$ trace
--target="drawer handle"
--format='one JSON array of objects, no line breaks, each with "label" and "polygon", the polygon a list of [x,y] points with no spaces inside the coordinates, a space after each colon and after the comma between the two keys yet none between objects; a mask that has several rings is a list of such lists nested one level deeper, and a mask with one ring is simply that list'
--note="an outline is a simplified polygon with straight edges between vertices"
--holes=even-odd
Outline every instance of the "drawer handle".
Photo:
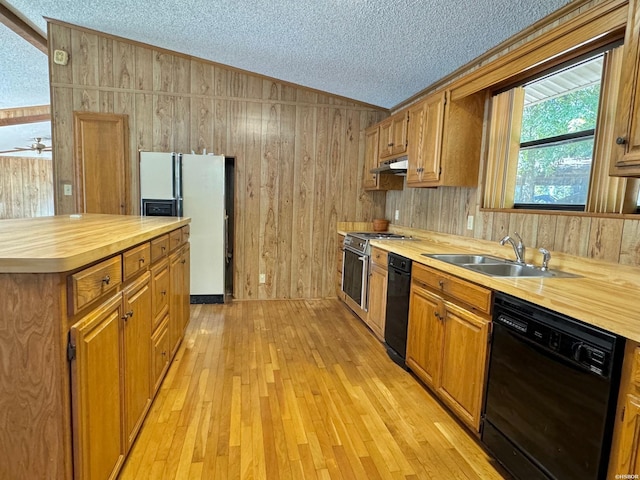
[{"label": "drawer handle", "polygon": [[161,246],[161,251],[164,252],[166,251],[166,247],[165,246]]},{"label": "drawer handle", "polygon": [[440,316],[439,312],[436,311],[435,310],[434,315],[437,319],[441,319],[441,314]]},{"label": "drawer handle", "polygon": [[162,295],[166,295],[167,291],[166,293],[166,290],[162,290],[161,293]]},{"label": "drawer handle", "polygon": [[142,264],[146,261],[145,260],[143,256],[142,258],[139,258],[139,262]]},{"label": "drawer handle", "polygon": [[185,264],[186,263],[186,259],[184,259],[179,263]]},{"label": "drawer handle", "polygon": [[441,289],[444,289],[444,282],[445,284],[444,280],[440,279],[438,282],[439,285]]},{"label": "drawer handle", "polygon": [[160,354],[164,357],[166,356],[166,351],[164,351]]},{"label": "drawer handle", "polygon": [[131,310],[127,312],[126,312],[124,316],[120,317],[125,321],[126,321],[130,318],[133,317],[134,312]]},{"label": "drawer handle", "polygon": [[107,285],[109,285],[110,281],[111,280],[109,275],[107,275],[103,278],[102,278],[101,282]]}]

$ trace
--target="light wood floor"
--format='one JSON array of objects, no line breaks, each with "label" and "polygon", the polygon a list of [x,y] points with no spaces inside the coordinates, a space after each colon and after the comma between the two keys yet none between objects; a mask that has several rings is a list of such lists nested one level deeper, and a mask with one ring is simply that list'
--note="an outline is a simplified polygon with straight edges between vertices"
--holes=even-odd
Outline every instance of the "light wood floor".
[{"label": "light wood floor", "polygon": [[317,479],[503,479],[482,449],[428,392],[410,375],[389,360],[384,349],[362,323],[337,300],[235,302],[230,304],[192,306],[188,332],[122,471],[120,479]]}]

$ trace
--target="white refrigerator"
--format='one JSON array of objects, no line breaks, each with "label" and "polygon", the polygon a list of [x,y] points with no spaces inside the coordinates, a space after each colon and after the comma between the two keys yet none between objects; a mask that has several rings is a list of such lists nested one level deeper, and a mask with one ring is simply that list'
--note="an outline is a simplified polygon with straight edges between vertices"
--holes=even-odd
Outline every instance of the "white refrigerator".
[{"label": "white refrigerator", "polygon": [[225,192],[225,186],[228,176],[225,171],[228,160],[224,156],[153,152],[140,152],[140,194],[142,215],[182,216],[191,218],[190,228],[191,266],[190,289],[191,303],[222,303],[225,299],[225,272],[232,255],[229,246],[229,240],[227,208],[229,201]]}]

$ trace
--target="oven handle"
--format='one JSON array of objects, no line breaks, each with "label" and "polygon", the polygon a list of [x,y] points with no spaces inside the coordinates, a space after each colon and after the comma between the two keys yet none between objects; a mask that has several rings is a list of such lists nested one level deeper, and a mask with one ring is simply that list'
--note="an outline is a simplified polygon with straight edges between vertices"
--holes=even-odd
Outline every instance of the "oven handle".
[{"label": "oven handle", "polygon": [[362,284],[361,301],[361,307],[364,311],[368,311],[368,296],[369,290],[368,286],[369,278],[369,263],[368,261],[370,256],[364,255],[357,258],[363,263],[362,272],[362,279],[361,286]]}]

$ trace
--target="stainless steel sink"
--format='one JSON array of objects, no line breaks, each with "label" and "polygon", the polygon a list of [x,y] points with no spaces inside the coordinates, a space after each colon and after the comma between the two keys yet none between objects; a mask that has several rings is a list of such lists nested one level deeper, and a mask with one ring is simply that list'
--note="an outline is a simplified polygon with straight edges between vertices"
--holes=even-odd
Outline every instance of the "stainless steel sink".
[{"label": "stainless steel sink", "polygon": [[508,261],[497,257],[481,255],[455,254],[422,254],[422,255],[456,265],[481,264],[487,264],[504,263]]},{"label": "stainless steel sink", "polygon": [[538,267],[531,265],[520,264],[515,262],[492,256],[460,254],[421,254],[424,256],[449,263],[458,266],[483,274],[495,277],[549,277],[564,278],[579,277],[579,275],[572,274],[567,272],[554,270],[542,270]]}]

